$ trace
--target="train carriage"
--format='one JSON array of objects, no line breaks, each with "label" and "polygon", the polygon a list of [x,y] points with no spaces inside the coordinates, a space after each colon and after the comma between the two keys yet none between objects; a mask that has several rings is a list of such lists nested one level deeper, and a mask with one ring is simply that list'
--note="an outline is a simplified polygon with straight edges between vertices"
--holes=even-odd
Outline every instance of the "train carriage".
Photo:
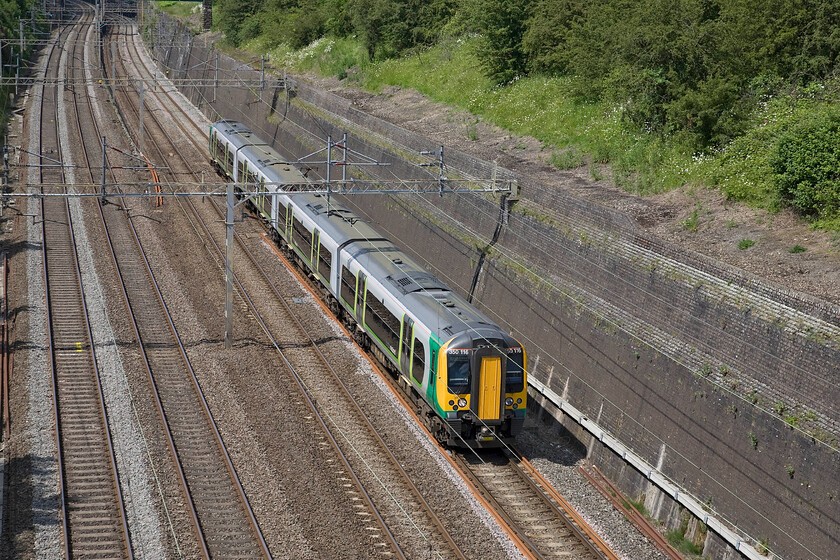
[{"label": "train carriage", "polygon": [[221,121],[211,126],[209,147],[213,165],[223,175],[238,183],[250,183],[248,190],[258,192],[251,201],[292,256],[319,282],[331,307],[355,333],[357,341],[369,348],[425,411],[423,419],[438,439],[454,446],[495,447],[519,433],[524,422],[527,392],[525,351],[517,341],[347,208],[316,194],[282,192],[278,184],[304,182],[303,176],[242,124],[232,121]]}]

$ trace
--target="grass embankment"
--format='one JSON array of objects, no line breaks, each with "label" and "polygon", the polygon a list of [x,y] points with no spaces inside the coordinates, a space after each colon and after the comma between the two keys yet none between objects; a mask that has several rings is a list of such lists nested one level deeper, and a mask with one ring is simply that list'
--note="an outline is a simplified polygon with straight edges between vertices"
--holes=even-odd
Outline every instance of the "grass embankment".
[{"label": "grass embankment", "polygon": [[[593,179],[604,178],[602,164],[608,164],[608,178],[627,191],[643,195],[662,193],[682,186],[720,189],[729,199],[742,201],[753,207],[776,211],[783,206],[771,164],[779,142],[785,133],[797,123],[814,118],[829,105],[821,85],[796,97],[778,97],[758,101],[747,133],[722,149],[705,153],[694,153],[689,144],[680,142],[681,137],[646,133],[623,120],[621,107],[582,100],[574,95],[573,78],[525,77],[498,88],[482,73],[473,39],[452,40],[405,57],[370,64],[360,43],[352,39],[322,39],[298,51],[273,45],[270,38],[262,37],[244,45],[246,51],[269,54],[275,66],[286,64],[291,70],[345,78],[350,84],[376,92],[390,85],[413,88],[435,100],[466,110],[487,122],[519,135],[530,135],[541,141],[549,154],[546,158],[560,170],[589,165]],[[840,219],[824,217],[813,221],[815,227],[840,230]]]},{"label": "grass embankment", "polygon": [[197,1],[161,0],[154,3],[157,7],[178,18],[186,19],[195,12],[202,3],[203,2]]}]

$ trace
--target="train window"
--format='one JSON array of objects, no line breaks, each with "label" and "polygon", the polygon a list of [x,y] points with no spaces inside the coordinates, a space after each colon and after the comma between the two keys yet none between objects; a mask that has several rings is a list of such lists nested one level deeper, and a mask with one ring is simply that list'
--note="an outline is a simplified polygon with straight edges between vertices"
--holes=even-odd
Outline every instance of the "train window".
[{"label": "train window", "polygon": [[[523,391],[524,387],[524,368],[523,355],[520,349],[508,349],[508,355],[506,377],[506,393],[517,393]],[[516,353],[511,352],[511,350],[516,350]]]},{"label": "train window", "polygon": [[293,230],[292,235],[295,245],[300,249],[303,254],[305,259],[309,261],[311,253],[311,234],[296,217],[293,216]]},{"label": "train window", "polygon": [[356,288],[356,278],[346,267],[342,267],[341,282],[341,297],[350,308],[351,310],[355,310]]},{"label": "train window", "polygon": [[410,351],[410,347],[409,345],[411,340],[412,330],[413,323],[411,319],[408,315],[404,315],[402,323],[402,331],[401,350],[402,354],[409,355]]},{"label": "train window", "polygon": [[447,385],[450,393],[457,394],[470,393],[470,364],[471,352],[468,350],[456,350],[457,354],[450,351],[447,355],[447,368],[448,376]]},{"label": "train window", "polygon": [[332,253],[321,243],[319,243],[318,262],[318,271],[328,284],[331,280],[331,271]]},{"label": "train window", "polygon": [[425,351],[423,343],[418,339],[415,338],[413,344],[412,376],[418,384],[422,385],[425,378]]},{"label": "train window", "polygon": [[384,304],[368,291],[365,300],[365,311],[364,318],[365,324],[390,352],[395,360],[399,341],[398,333],[400,326],[400,321],[386,308]]}]

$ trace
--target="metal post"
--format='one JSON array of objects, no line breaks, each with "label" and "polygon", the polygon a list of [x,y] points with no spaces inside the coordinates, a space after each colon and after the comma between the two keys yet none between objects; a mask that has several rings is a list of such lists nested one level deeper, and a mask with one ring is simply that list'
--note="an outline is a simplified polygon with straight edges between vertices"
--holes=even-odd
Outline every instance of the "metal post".
[{"label": "metal post", "polygon": [[225,312],[225,348],[229,350],[232,346],[233,308],[233,297],[232,264],[233,252],[232,248],[233,238],[234,208],[234,192],[233,183],[228,183],[227,190],[226,231],[225,260],[226,289]]},{"label": "metal post", "polygon": [[328,135],[327,142],[327,159],[326,176],[327,198],[327,203],[329,208],[331,190],[331,173],[332,159],[331,154],[332,142],[331,137],[332,136]]},{"label": "metal post", "polygon": [[444,148],[442,144],[439,151],[439,196],[443,197],[443,183],[444,161]]},{"label": "metal post", "polygon": [[331,158],[331,149],[333,144],[330,135],[328,135],[327,142],[327,159],[326,178],[326,182],[328,186],[330,184],[331,172],[332,159]]},{"label": "metal post", "polygon": [[213,96],[213,103],[217,102],[216,101],[216,93],[218,85],[219,65],[219,55],[217,52],[215,55],[215,73],[214,77]]},{"label": "metal post", "polygon": [[347,157],[347,134],[346,131],[343,135],[342,145],[343,149],[342,166],[342,182],[346,182]]},{"label": "metal post", "polygon": [[19,83],[20,65],[20,54],[18,54],[16,58],[15,87],[15,95],[17,98],[18,94]]},{"label": "metal post", "polygon": [[266,55],[262,55],[261,60],[261,71],[260,86],[260,90],[263,91],[265,86],[265,69]]},{"label": "metal post", "polygon": [[19,33],[21,44],[21,48],[22,52],[26,48],[24,32],[24,24],[22,20],[19,20]]},{"label": "metal post", "polygon": [[143,80],[138,80],[139,88],[139,133],[138,138],[139,150],[141,155],[143,154],[144,136],[144,121],[143,117],[144,113],[144,95],[145,89]]},{"label": "metal post", "polygon": [[102,144],[102,164],[101,187],[101,195],[104,202],[105,197],[106,193],[105,191],[106,171],[106,139],[103,135],[101,138]]}]

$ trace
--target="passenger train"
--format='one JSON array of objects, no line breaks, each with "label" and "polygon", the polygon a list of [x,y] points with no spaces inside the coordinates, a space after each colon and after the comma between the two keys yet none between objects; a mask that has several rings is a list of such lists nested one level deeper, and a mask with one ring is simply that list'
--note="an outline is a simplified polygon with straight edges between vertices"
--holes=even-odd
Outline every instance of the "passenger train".
[{"label": "passenger train", "polygon": [[245,190],[256,191],[252,204],[265,220],[277,241],[320,286],[326,301],[364,347],[371,350],[410,395],[435,438],[453,447],[498,447],[521,431],[526,413],[526,353],[521,344],[346,207],[317,194],[283,192],[283,184],[306,182],[302,174],[241,123],[224,119],[211,125],[209,139],[210,161],[220,174],[235,183],[250,184]]}]

